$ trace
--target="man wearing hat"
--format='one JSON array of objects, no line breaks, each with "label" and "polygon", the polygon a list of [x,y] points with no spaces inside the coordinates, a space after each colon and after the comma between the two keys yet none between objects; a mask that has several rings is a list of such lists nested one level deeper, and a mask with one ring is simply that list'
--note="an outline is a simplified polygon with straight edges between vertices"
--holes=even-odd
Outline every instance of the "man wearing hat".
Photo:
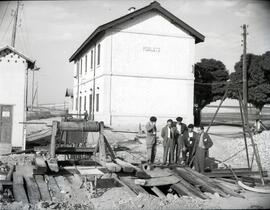
[{"label": "man wearing hat", "polygon": [[[187,124],[182,123],[183,118],[181,117],[177,117],[176,120],[175,137],[175,141],[176,157],[175,161],[176,163],[180,163],[180,155],[182,152],[182,158],[184,157],[183,150],[186,150],[185,142],[187,141],[188,135],[188,129],[186,125]],[[182,160],[182,163],[184,163],[184,160]]]},{"label": "man wearing hat", "polygon": [[157,133],[156,124],[157,118],[155,116],[151,116],[150,119],[150,120],[146,125],[146,132],[147,136],[146,138],[147,154],[147,158],[148,164],[150,164],[154,163],[154,161],[156,153],[156,131]]},{"label": "man wearing hat", "polygon": [[192,164],[191,161],[193,157],[193,152],[195,140],[196,140],[198,135],[194,130],[194,126],[193,124],[189,124],[188,127],[188,135],[185,143],[186,149],[183,153],[184,155],[184,157],[183,157],[186,164],[187,165],[188,165],[191,163],[190,167],[191,166],[192,168]]}]

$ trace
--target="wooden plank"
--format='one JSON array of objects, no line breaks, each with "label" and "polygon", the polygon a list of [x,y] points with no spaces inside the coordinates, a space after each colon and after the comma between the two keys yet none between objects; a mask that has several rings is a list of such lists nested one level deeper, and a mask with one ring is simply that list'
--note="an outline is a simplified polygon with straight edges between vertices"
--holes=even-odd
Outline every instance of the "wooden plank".
[{"label": "wooden plank", "polygon": [[20,174],[16,172],[14,172],[13,175],[13,193],[15,201],[20,202],[27,203],[29,202],[27,196],[24,186],[23,176]]},{"label": "wooden plank", "polygon": [[164,193],[159,189],[156,187],[151,187],[151,189],[158,197],[162,198],[166,197]]},{"label": "wooden plank", "polygon": [[42,202],[43,201],[51,201],[51,197],[49,191],[47,183],[44,181],[44,177],[41,175],[35,175],[34,177],[37,184],[40,192]]},{"label": "wooden plank", "polygon": [[207,196],[203,193],[197,188],[189,183],[180,176],[174,173],[174,175],[178,177],[180,180],[180,182],[178,183],[180,183],[188,189],[191,193],[197,197],[198,197],[202,199],[209,199],[211,198]]},{"label": "wooden plank", "polygon": [[[200,186],[204,191],[209,192],[213,194],[219,192],[216,189],[210,186],[204,181],[197,177],[193,174],[190,173],[183,168],[177,168],[173,170],[176,173],[188,182],[194,185],[195,186]],[[222,195],[226,196],[224,193]]]},{"label": "wooden plank", "polygon": [[139,185],[136,185],[135,183],[135,179],[134,179],[130,177],[119,177],[120,180],[126,185],[134,192],[135,192],[137,196],[139,193],[148,194],[148,192]]},{"label": "wooden plank", "polygon": [[184,186],[181,182],[174,184],[170,187],[177,192],[180,196],[189,196],[194,198],[198,197],[196,196],[190,191],[189,190],[189,189]]},{"label": "wooden plank", "polygon": [[194,174],[198,177],[205,181],[211,186],[214,188],[218,189],[227,194],[232,196],[237,197],[244,198],[244,196],[240,195],[229,188],[225,186],[221,183],[219,183],[216,181],[207,177],[202,174],[200,174],[200,173],[189,168],[186,170],[188,170]]},{"label": "wooden plank", "polygon": [[59,188],[61,193],[67,193],[72,191],[72,189],[68,180],[63,176],[56,176],[54,177],[57,184]]},{"label": "wooden plank", "polygon": [[105,136],[102,137],[104,137],[104,141],[105,145],[107,148],[109,152],[111,157],[113,160],[116,159],[114,152],[111,147]]},{"label": "wooden plank", "polygon": [[46,174],[45,179],[46,179],[48,183],[48,187],[51,197],[53,201],[56,200],[62,200],[62,196],[63,197],[61,193],[60,194],[60,189],[57,184],[57,183],[54,178],[53,176],[47,176]]},{"label": "wooden plank", "polygon": [[120,172],[121,170],[121,166],[115,163],[111,162],[107,162],[99,160],[97,157],[93,156],[90,158],[92,159],[98,163],[99,164],[106,168],[111,172]]},{"label": "wooden plank", "polygon": [[36,156],[34,160],[34,161],[36,168],[35,173],[42,174],[47,172],[47,165],[43,157],[39,156]]},{"label": "wooden plank", "polygon": [[59,122],[57,121],[53,121],[52,124],[53,127],[52,128],[51,140],[50,145],[50,154],[52,158],[55,158],[56,142],[56,136]]},{"label": "wooden plank", "polygon": [[155,186],[170,185],[174,184],[180,181],[176,176],[172,175],[171,176],[163,177],[154,177],[156,178],[145,179],[146,182],[145,182],[144,186]]},{"label": "wooden plank", "polygon": [[37,183],[36,183],[34,178],[32,177],[24,177],[25,179],[27,191],[28,196],[29,200],[30,203],[34,204],[39,202],[41,198]]},{"label": "wooden plank", "polygon": [[173,175],[173,172],[172,171],[166,170],[159,168],[153,168],[155,169],[145,171],[149,176],[153,178],[158,177],[167,177]]},{"label": "wooden plank", "polygon": [[122,167],[123,172],[125,172],[130,173],[135,171],[135,167],[133,167],[133,165],[118,158],[117,157],[114,161],[119,165]]},{"label": "wooden plank", "polygon": [[[228,172],[227,171],[225,172],[208,172],[202,173],[205,175],[212,178],[231,177],[235,177],[234,176],[231,172],[232,171]],[[236,174],[236,176],[240,177],[244,176],[259,175],[260,175],[260,172],[258,171],[238,171],[234,173]],[[265,177],[269,176],[268,175],[267,171],[262,171],[263,176]]]}]

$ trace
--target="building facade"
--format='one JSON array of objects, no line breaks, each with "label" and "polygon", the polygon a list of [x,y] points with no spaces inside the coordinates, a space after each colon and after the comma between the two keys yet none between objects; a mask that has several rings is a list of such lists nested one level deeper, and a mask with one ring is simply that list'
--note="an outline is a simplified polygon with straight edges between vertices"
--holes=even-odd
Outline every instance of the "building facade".
[{"label": "building facade", "polygon": [[17,51],[11,47],[7,46],[0,49],[0,148],[0,152],[10,151],[12,147],[16,148],[25,149],[25,137],[26,133],[25,131],[23,122],[26,121],[26,82],[26,74],[28,71],[28,69],[33,69],[34,65],[34,61],[33,61]]},{"label": "building facade", "polygon": [[168,118],[174,118],[181,115],[187,123],[193,123],[193,96],[194,76],[193,72],[195,52],[195,44],[204,41],[204,36],[183,22],[163,8],[156,1],[147,6],[97,28],[72,56],[69,60],[74,62],[74,84],[73,91],[74,95],[73,112],[82,114],[86,110],[92,119],[105,122],[105,124],[114,127],[121,127],[138,128],[139,124],[144,124],[153,115],[157,116],[160,124],[164,124]]}]

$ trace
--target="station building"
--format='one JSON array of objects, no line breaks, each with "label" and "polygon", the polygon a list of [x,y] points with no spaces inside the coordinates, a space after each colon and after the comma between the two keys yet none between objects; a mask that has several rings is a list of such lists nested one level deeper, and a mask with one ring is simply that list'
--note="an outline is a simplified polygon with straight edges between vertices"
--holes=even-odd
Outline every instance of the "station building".
[{"label": "station building", "polygon": [[182,116],[186,123],[193,123],[194,79],[195,45],[204,41],[204,36],[165,9],[157,2],[152,2],[147,6],[129,13],[117,19],[100,26],[86,39],[70,58],[69,61],[74,63],[73,104],[73,108],[70,112],[82,114],[87,110],[92,119],[105,122],[105,124],[114,128],[118,127],[137,128],[139,124],[144,125],[153,114],[159,119],[157,124],[164,125],[167,119]]}]

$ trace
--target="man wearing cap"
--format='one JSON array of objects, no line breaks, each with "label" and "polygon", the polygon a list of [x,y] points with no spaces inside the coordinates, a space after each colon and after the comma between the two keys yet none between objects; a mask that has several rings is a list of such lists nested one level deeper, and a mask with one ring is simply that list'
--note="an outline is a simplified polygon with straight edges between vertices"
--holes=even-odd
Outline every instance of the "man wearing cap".
[{"label": "man wearing cap", "polygon": [[[183,157],[183,150],[186,150],[185,145],[185,143],[188,137],[188,129],[186,125],[187,124],[182,123],[183,118],[181,117],[177,117],[176,120],[175,137],[175,141],[176,157],[175,162],[178,163],[180,162],[180,155],[182,152],[182,159]],[[182,162],[183,163],[184,163],[183,159]]]},{"label": "man wearing cap", "polygon": [[157,133],[156,124],[157,118],[155,116],[151,116],[153,117],[150,117],[150,121],[146,124],[146,132],[147,136],[146,138],[147,154],[147,158],[148,164],[150,164],[154,163],[154,161],[156,153],[156,131]]}]

